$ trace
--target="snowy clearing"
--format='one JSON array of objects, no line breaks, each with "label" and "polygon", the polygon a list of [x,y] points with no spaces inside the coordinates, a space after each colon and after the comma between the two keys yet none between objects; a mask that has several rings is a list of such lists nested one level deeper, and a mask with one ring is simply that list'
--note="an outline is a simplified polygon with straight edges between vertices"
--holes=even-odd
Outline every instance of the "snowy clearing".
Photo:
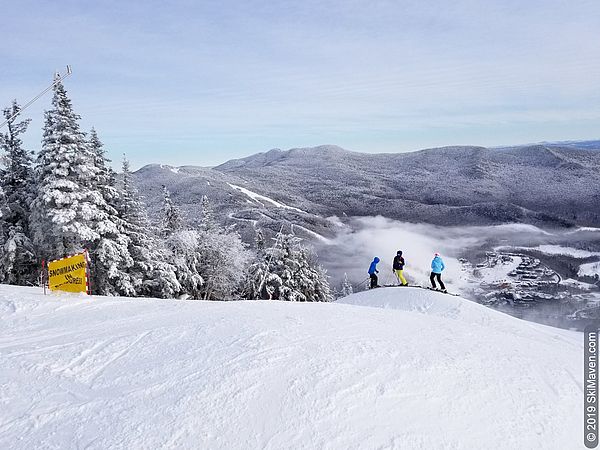
[{"label": "snowy clearing", "polygon": [[597,290],[594,284],[587,283],[576,280],[570,278],[568,279],[564,279],[560,282],[565,285],[574,287],[575,288],[587,291],[593,290]]},{"label": "snowy clearing", "polygon": [[247,189],[239,186],[228,183],[230,187],[239,191],[246,195],[256,202],[265,207],[265,202],[266,202],[276,207],[281,208],[293,210],[299,212],[306,213],[300,209],[286,205],[280,202],[274,200],[268,197],[258,194]]},{"label": "snowy clearing", "polygon": [[180,169],[179,167],[175,167],[163,164],[158,165],[161,169],[165,169],[177,174],[178,172],[179,174]]},{"label": "snowy clearing", "polygon": [[594,227],[580,227],[568,233],[571,234],[581,232],[600,232],[600,228]]},{"label": "snowy clearing", "polygon": [[22,449],[45,448],[118,448],[305,449],[391,448],[424,449],[554,449],[579,448],[582,434],[582,334],[525,322],[462,299],[421,289],[387,288],[352,295],[336,303],[236,302],[210,302],[109,298],[61,295],[43,296],[39,289],[0,286],[0,448]]},{"label": "snowy clearing", "polygon": [[554,234],[545,230],[530,224],[520,223],[509,223],[507,224],[494,225],[490,227],[484,227],[487,228],[491,228],[495,230],[502,231],[520,232],[523,233],[527,232],[541,234],[550,236]]},{"label": "snowy clearing", "polygon": [[584,258],[596,256],[600,256],[600,252],[592,252],[575,248],[556,245],[541,245],[533,248],[534,250],[538,250],[543,253],[551,255],[564,255],[571,256],[577,258]]},{"label": "snowy clearing", "polygon": [[579,268],[578,272],[578,276],[589,276],[593,277],[597,275],[600,275],[600,262],[591,262],[593,263],[588,263],[580,265]]},{"label": "snowy clearing", "polygon": [[600,252],[595,252],[557,245],[540,245],[533,247],[511,246],[501,246],[493,248],[496,251],[500,251],[504,250],[513,251],[537,251],[549,255],[559,255],[570,256],[576,258],[585,258],[597,256],[600,256]]},{"label": "snowy clearing", "polygon": [[503,262],[492,267],[477,268],[478,276],[477,278],[482,282],[490,284],[505,282],[512,282],[509,272],[515,271],[524,259],[520,257],[513,257],[511,261]]}]

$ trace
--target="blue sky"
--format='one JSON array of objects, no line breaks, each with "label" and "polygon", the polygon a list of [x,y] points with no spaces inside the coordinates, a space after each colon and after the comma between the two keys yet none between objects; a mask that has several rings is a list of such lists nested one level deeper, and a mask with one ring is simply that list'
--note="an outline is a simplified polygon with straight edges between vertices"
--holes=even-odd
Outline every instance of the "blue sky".
[{"label": "blue sky", "polygon": [[[94,125],[114,160],[125,151],[135,167],[150,163],[211,165],[267,149],[333,144],[363,152],[397,152],[444,145],[467,144],[491,146],[552,140],[600,138],[600,2],[596,0],[460,1],[311,0],[287,2],[267,1],[33,1],[21,0],[0,6],[3,35],[0,44],[0,104],[8,104],[13,97],[24,103],[50,83],[53,72],[71,63],[74,73],[65,83],[85,130]],[[25,143],[32,149],[39,148],[44,109],[49,107],[49,95],[27,111],[33,121]]]}]

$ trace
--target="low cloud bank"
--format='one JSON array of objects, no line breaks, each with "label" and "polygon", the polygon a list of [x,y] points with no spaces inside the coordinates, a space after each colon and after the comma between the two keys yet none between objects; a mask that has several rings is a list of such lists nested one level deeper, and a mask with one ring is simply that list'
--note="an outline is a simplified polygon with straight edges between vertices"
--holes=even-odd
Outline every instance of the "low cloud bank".
[{"label": "low cloud bank", "polygon": [[382,260],[379,266],[380,284],[392,284],[397,282],[392,270],[392,261],[398,250],[402,250],[406,261],[405,273],[409,283],[424,285],[429,283],[430,265],[435,252],[439,252],[447,265],[443,278],[453,289],[458,289],[465,283],[460,279],[461,265],[458,259],[469,251],[486,248],[491,250],[494,243],[503,243],[507,245],[538,245],[548,242],[549,238],[555,235],[531,225],[515,224],[481,227],[446,227],[424,224],[407,223],[378,216],[354,218],[347,220],[342,232],[328,243],[321,245],[318,249],[321,261],[328,269],[332,279],[332,283],[336,288],[346,272],[357,290],[366,286],[367,270],[372,259],[376,256]]}]

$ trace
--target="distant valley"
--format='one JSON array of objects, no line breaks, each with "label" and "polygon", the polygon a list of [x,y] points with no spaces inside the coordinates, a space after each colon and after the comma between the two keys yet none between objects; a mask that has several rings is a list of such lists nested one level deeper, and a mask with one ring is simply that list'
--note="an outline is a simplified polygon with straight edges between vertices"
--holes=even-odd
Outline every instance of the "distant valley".
[{"label": "distant valley", "polygon": [[[334,289],[346,272],[357,290],[364,289],[365,264],[377,253],[386,267],[397,247],[406,250],[411,262],[408,273],[413,283],[424,284],[427,280],[428,260],[434,250],[444,252],[452,268],[447,276],[452,286],[467,297],[538,321],[566,327],[582,327],[589,318],[600,318],[600,290],[596,270],[600,254],[600,141],[551,143],[489,149],[481,147],[447,147],[395,154],[370,154],[351,152],[335,146],[283,150],[275,149],[212,167],[148,165],[135,172],[136,182],[149,207],[152,217],[158,218],[162,200],[162,185],[166,186],[191,223],[199,218],[201,197],[206,195],[220,221],[236,228],[249,245],[253,244],[256,229],[261,228],[272,238],[283,224],[285,232],[292,232],[314,245],[330,274]],[[550,275],[546,281],[523,280],[511,265],[520,261],[534,261],[533,273],[550,274],[563,282],[555,288]],[[568,252],[548,255],[535,249],[542,245],[561,246]],[[490,257],[498,246],[509,247],[508,256]],[[386,284],[395,282],[384,266]]]}]

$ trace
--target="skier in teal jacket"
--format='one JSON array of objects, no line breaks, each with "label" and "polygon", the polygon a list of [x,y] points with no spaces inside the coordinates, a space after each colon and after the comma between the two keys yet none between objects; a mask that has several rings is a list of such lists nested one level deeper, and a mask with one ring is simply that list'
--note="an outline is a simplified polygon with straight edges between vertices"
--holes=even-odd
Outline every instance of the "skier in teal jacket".
[{"label": "skier in teal jacket", "polygon": [[435,253],[434,257],[431,263],[431,270],[430,279],[433,289],[437,289],[435,280],[437,279],[441,289],[443,292],[447,292],[444,284],[441,279],[441,272],[445,269],[445,265],[439,254],[440,253]]}]

